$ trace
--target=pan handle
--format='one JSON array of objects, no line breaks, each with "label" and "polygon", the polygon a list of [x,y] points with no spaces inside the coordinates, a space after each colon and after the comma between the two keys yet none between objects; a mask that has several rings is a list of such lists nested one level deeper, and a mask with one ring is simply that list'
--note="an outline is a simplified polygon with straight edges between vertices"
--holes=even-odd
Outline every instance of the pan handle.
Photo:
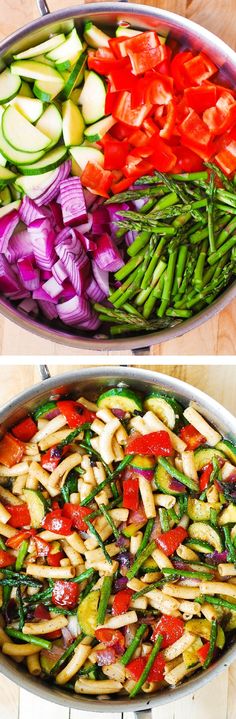
[{"label": "pan handle", "polygon": [[46,380],[51,378],[51,375],[48,366],[45,364],[41,364],[43,365],[39,365],[39,371],[42,381]]},{"label": "pan handle", "polygon": [[41,15],[43,16],[50,13],[49,7],[48,6],[46,0],[36,0],[38,9],[40,14]]}]

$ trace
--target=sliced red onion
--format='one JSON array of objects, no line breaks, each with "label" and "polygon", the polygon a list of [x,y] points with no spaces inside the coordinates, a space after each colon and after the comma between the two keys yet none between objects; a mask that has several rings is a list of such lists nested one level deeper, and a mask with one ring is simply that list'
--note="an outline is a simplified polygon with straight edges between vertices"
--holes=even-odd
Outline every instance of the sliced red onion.
[{"label": "sliced red onion", "polygon": [[106,296],[106,295],[101,289],[95,279],[92,277],[89,282],[86,289],[86,294],[91,300],[95,302],[99,302],[103,300]]},{"label": "sliced red onion", "polygon": [[97,247],[93,254],[93,257],[95,262],[101,270],[105,270],[114,272],[121,268],[124,264],[120,254],[117,248],[107,233],[103,233],[98,239],[97,243]]},{"label": "sliced red onion", "polygon": [[54,277],[52,277],[46,281],[42,286],[42,289],[49,294],[51,298],[53,298],[57,297],[63,292],[63,288],[62,285],[57,282]]},{"label": "sliced red onion", "polygon": [[67,273],[63,264],[61,260],[59,259],[52,267],[52,274],[55,279],[57,283],[62,284],[67,277]]},{"label": "sliced red onion", "polygon": [[[45,415],[45,419],[49,420],[53,419],[60,414],[60,410],[57,408],[55,408],[53,409]],[[54,305],[53,306],[54,308]]]},{"label": "sliced red onion", "polygon": [[138,231],[130,230],[125,234],[125,242],[127,247],[129,247],[134,241],[138,233],[136,232]]},{"label": "sliced red onion", "polygon": [[93,210],[92,221],[92,230],[94,234],[98,234],[98,235],[105,231],[107,231],[109,227],[110,219],[108,208],[103,205]]},{"label": "sliced red onion", "polygon": [[94,204],[95,198],[94,194],[91,193],[88,189],[84,188],[83,187],[84,199],[85,197],[85,203],[88,211]]},{"label": "sliced red onion", "polygon": [[59,298],[65,300],[67,299],[72,299],[70,298],[74,297],[75,291],[73,286],[69,280],[65,280],[65,281],[63,284],[63,297]]},{"label": "sliced red onion", "polygon": [[73,639],[73,637],[71,633],[68,628],[69,627],[63,627],[61,631],[62,631],[63,643],[64,648],[67,648],[72,643]]},{"label": "sliced red onion", "polygon": [[56,258],[55,253],[54,247],[55,239],[55,235],[50,223],[49,219],[38,219],[31,223],[28,229],[31,239],[36,263],[39,268],[43,270],[51,270]]},{"label": "sliced red onion", "polygon": [[90,317],[86,320],[80,323],[79,327],[83,329],[86,329],[92,331],[92,330],[96,330],[101,326],[101,322],[96,314],[93,312]]},{"label": "sliced red onion", "polygon": [[14,301],[18,301],[30,297],[30,291],[25,288],[23,288],[15,292],[12,292],[6,293],[11,300]]},{"label": "sliced red onion", "polygon": [[81,243],[83,247],[86,252],[91,252],[95,250],[96,248],[96,242],[94,242],[91,238],[84,235],[79,232],[78,231],[78,236]]},{"label": "sliced red onion", "polygon": [[74,225],[87,221],[87,211],[81,182],[79,177],[71,177],[64,180],[60,183],[60,201],[62,212],[63,222],[65,226]]},{"label": "sliced red onion", "polygon": [[56,305],[57,303],[57,298],[53,298],[41,287],[40,287],[34,291],[33,292],[33,299],[47,303],[52,303]]},{"label": "sliced red onion", "polygon": [[4,254],[7,248],[8,243],[19,221],[19,214],[17,210],[12,210],[12,211],[0,218],[0,252]]},{"label": "sliced red onion", "polygon": [[74,295],[72,299],[68,300],[57,305],[58,314],[61,320],[67,324],[74,325],[78,324],[90,318],[90,308],[89,304],[86,300],[81,297]]},{"label": "sliced red onion", "polygon": [[94,277],[97,283],[104,294],[104,296],[108,297],[109,293],[109,275],[108,271],[103,270],[99,268],[95,261],[92,260],[92,268]]},{"label": "sliced red onion", "polygon": [[82,248],[80,254],[75,257],[75,255],[67,251],[67,248],[60,248],[66,251],[62,252],[61,258],[67,271],[68,276],[76,292],[80,295],[85,291],[88,280],[89,270],[90,268],[89,261]]},{"label": "sliced red onion", "polygon": [[122,576],[115,580],[113,584],[113,592],[116,593],[123,589],[125,589],[127,585],[128,579],[127,577]]},{"label": "sliced red onion", "polygon": [[52,201],[49,205],[50,211],[54,221],[54,228],[57,233],[63,229],[63,224],[61,208],[59,204],[55,201]]},{"label": "sliced red onion", "polygon": [[26,257],[28,257],[34,260],[34,256],[31,239],[27,229],[19,232],[11,237],[8,243],[8,246],[5,252],[6,259],[12,264],[19,259]]},{"label": "sliced red onion", "polygon": [[27,226],[31,224],[35,220],[45,218],[46,214],[43,208],[39,209],[36,203],[26,195],[25,195],[22,200],[21,204],[19,208],[19,216],[22,221]]},{"label": "sliced red onion", "polygon": [[54,181],[51,184],[49,188],[44,191],[37,199],[37,205],[41,206],[45,204],[46,205],[51,202],[54,198],[58,196],[59,188],[60,190],[60,185],[63,180],[67,178],[70,173],[71,169],[71,162],[69,159],[58,168],[56,179],[55,177]]},{"label": "sliced red onion", "polygon": [[183,493],[186,493],[186,489],[184,485],[176,479],[172,478],[170,482],[170,490],[177,491],[177,492],[180,491],[180,492],[183,491]]},{"label": "sliced red onion", "polygon": [[57,305],[53,304],[51,300],[51,302],[47,301],[38,300],[38,304],[41,310],[45,317],[51,321],[52,320],[56,319],[58,316]]},{"label": "sliced red onion", "polygon": [[[80,233],[85,234],[89,232],[90,232],[93,222],[93,217],[91,213],[87,213],[87,222],[79,225],[78,229]],[[85,190],[83,189],[84,194],[85,194]]]},{"label": "sliced red onion", "polygon": [[0,255],[0,291],[8,295],[10,293],[15,293],[23,289],[22,288],[19,278],[15,274],[12,269],[7,260],[3,255]]},{"label": "sliced red onion", "polygon": [[31,298],[25,298],[27,299],[23,299],[18,306],[19,309],[28,314],[33,314],[31,315],[37,316],[38,314],[38,306],[36,301]]},{"label": "sliced red onion", "polygon": [[136,210],[140,210],[147,202],[148,201],[148,197],[142,197],[140,198],[135,199],[137,200],[132,200],[132,204],[133,204]]},{"label": "sliced red onion", "polygon": [[131,567],[134,561],[134,558],[132,554],[128,551],[124,551],[122,552],[116,556],[117,561],[120,563],[121,567],[127,567],[127,568]]},{"label": "sliced red onion", "polygon": [[40,275],[39,270],[33,267],[31,260],[28,258],[18,259],[17,265],[20,276],[23,286],[27,289],[31,291],[35,290],[40,287]]},{"label": "sliced red onion", "polygon": [[181,586],[198,586],[199,584],[199,579],[192,577],[184,578],[186,577],[179,579],[178,584]]},{"label": "sliced red onion", "polygon": [[120,535],[116,541],[117,546],[122,547],[128,547],[129,545],[129,540],[124,535],[120,534]]},{"label": "sliced red onion", "polygon": [[112,410],[112,414],[113,413],[115,417],[118,417],[116,418],[123,420],[126,414],[126,412],[125,411],[119,408],[113,408]]},{"label": "sliced red onion", "polygon": [[133,467],[135,474],[140,475],[147,479],[147,480],[152,481],[154,478],[154,469],[141,469],[137,468]]},{"label": "sliced red onion", "polygon": [[215,551],[206,555],[205,554],[206,560],[206,562],[208,562],[216,564],[223,563],[227,562],[228,554],[227,550],[223,550],[225,551],[218,553],[220,552]]},{"label": "sliced red onion", "polygon": [[[60,258],[63,254],[64,248],[67,250],[76,254],[80,253],[81,249],[81,245],[80,241],[79,236],[76,230],[71,228],[63,228],[63,230],[57,235],[56,240],[56,251]],[[63,250],[60,249],[62,246]]]}]

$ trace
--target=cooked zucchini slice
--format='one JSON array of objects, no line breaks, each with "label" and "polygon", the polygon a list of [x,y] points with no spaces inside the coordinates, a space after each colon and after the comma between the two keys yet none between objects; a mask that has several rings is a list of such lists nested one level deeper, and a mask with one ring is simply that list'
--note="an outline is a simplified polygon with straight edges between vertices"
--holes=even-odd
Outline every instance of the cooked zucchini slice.
[{"label": "cooked zucchini slice", "polygon": [[213,546],[215,550],[219,552],[223,551],[224,547],[220,532],[216,528],[209,524],[201,521],[195,522],[189,526],[188,531],[189,535],[191,539],[200,540],[205,542],[209,542]]},{"label": "cooked zucchini slice", "polygon": [[127,388],[121,388],[117,387],[101,394],[97,401],[98,408],[108,408],[112,410],[117,408],[121,409],[126,412],[142,411],[142,402],[140,398],[136,393],[131,390]]},{"label": "cooked zucchini slice", "polygon": [[97,624],[98,604],[100,596],[100,592],[98,590],[94,590],[89,593],[81,602],[78,608],[78,619],[81,629],[86,635],[91,636],[95,636],[95,631]]},{"label": "cooked zucchini slice", "polygon": [[31,519],[31,525],[33,528],[37,528],[41,527],[43,518],[44,518],[47,508],[47,503],[41,491],[37,490],[25,489],[23,493],[28,507]]},{"label": "cooked zucchini slice", "polygon": [[221,458],[225,459],[225,456],[221,450],[217,449],[217,447],[212,448],[200,446],[194,453],[194,458],[196,469],[197,471],[201,471],[207,465],[212,462],[213,458],[217,458],[221,457]]}]

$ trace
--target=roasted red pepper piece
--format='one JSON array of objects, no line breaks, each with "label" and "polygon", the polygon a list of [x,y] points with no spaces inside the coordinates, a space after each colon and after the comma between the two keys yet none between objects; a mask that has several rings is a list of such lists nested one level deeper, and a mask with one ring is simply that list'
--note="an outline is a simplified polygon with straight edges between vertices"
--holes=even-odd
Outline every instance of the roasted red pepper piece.
[{"label": "roasted red pepper piece", "polygon": [[115,596],[113,600],[112,609],[112,614],[115,615],[119,615],[128,611],[133,593],[133,590],[126,588],[126,589],[119,591]]},{"label": "roasted red pepper piece", "polygon": [[6,433],[4,437],[0,441],[0,463],[10,468],[14,465],[19,463],[23,456],[25,449],[23,443],[11,435],[10,433]]},{"label": "roasted red pepper piece", "polygon": [[34,611],[34,618],[38,620],[50,619],[50,613],[48,609],[41,603],[37,605]]},{"label": "roasted red pepper piece", "polygon": [[41,460],[41,464],[43,468],[50,472],[52,472],[58,465],[62,459],[70,449],[70,445],[67,445],[61,449],[57,446],[59,445],[53,445],[55,446],[49,448],[47,451],[42,454]]},{"label": "roasted red pepper piece", "polygon": [[187,447],[188,450],[193,451],[203,444],[206,443],[206,438],[200,433],[198,431],[193,425],[189,424],[185,425],[187,426],[182,427],[179,434],[181,439],[186,443]]},{"label": "roasted red pepper piece", "polygon": [[159,633],[163,636],[162,646],[161,644],[162,649],[170,646],[182,636],[184,632],[184,621],[180,618],[167,615],[163,615],[157,623],[154,629],[151,639],[155,641]]},{"label": "roasted red pepper piece", "polygon": [[88,162],[81,176],[81,181],[83,185],[96,194],[106,198],[108,197],[108,192],[111,186],[112,180],[112,173],[106,170],[98,164],[92,162]]},{"label": "roasted red pepper piece", "polygon": [[170,530],[159,535],[156,540],[155,540],[157,544],[162,550],[166,556],[171,556],[175,552],[179,545],[188,535],[186,530],[182,526],[178,526]]},{"label": "roasted red pepper piece", "polygon": [[96,416],[95,413],[90,411],[85,407],[81,404],[72,400],[65,400],[57,402],[57,406],[60,411],[65,417],[70,428],[72,429],[78,427],[82,424],[92,422]]},{"label": "roasted red pepper piece", "polygon": [[122,648],[124,648],[125,640],[123,634],[118,630],[107,628],[100,628],[95,630],[95,635],[97,640],[100,642],[107,644],[107,646],[114,646],[118,644],[120,644]]},{"label": "roasted red pepper piece", "polygon": [[[160,652],[155,659],[147,678],[148,682],[154,681],[156,682],[163,681],[164,677],[165,661],[163,656]],[[138,681],[148,661],[149,655],[148,655],[131,660],[127,665],[126,668],[130,673],[132,677],[136,681]]]},{"label": "roasted red pepper piece", "polygon": [[47,556],[47,562],[49,566],[57,567],[61,566],[60,565],[61,560],[64,558],[65,554],[61,551],[56,552],[54,553],[51,551],[50,550]]},{"label": "roasted red pepper piece", "polygon": [[210,642],[208,641],[206,641],[204,645],[197,650],[197,654],[202,665],[205,661],[207,657],[210,647]]},{"label": "roasted red pepper piece", "polygon": [[17,439],[22,441],[23,442],[29,442],[37,431],[37,426],[33,419],[29,416],[16,425],[12,428],[12,433]]},{"label": "roasted red pepper piece", "polygon": [[64,535],[68,535],[72,533],[72,528],[71,530],[72,523],[71,519],[67,518],[66,516],[62,516],[61,510],[54,510],[46,515],[42,522],[42,526],[47,530],[59,534]]},{"label": "roasted red pepper piece", "polygon": [[211,463],[204,468],[200,476],[199,481],[199,488],[200,492],[203,492],[207,487],[209,483],[210,477],[213,470],[213,464]]},{"label": "roasted red pepper piece", "polygon": [[123,507],[127,509],[133,510],[137,510],[139,505],[139,483],[137,478],[135,477],[129,479],[125,479],[123,483]]},{"label": "roasted red pepper piece", "polygon": [[97,665],[100,666],[109,665],[115,663],[116,659],[116,653],[114,648],[112,647],[106,647],[108,648],[101,649],[97,649],[96,652],[96,657]]},{"label": "roasted red pepper piece", "polygon": [[36,547],[37,556],[41,557],[45,557],[49,554],[50,548],[50,544],[46,542],[46,541],[42,539],[37,535],[34,538],[35,547]]},{"label": "roasted red pepper piece", "polygon": [[27,504],[23,503],[20,505],[5,505],[7,511],[11,514],[11,518],[8,520],[8,524],[13,527],[18,528],[24,527],[26,525],[31,525],[31,519]]},{"label": "roasted red pepper piece", "polygon": [[71,608],[75,607],[78,601],[79,595],[79,587],[77,583],[64,580],[57,580],[54,585],[52,595],[52,603],[58,606],[66,607]]},{"label": "roasted red pepper piece", "polygon": [[14,556],[13,556],[8,552],[4,550],[0,549],[0,568],[4,568],[11,565],[15,563],[16,559]]},{"label": "roasted red pepper piece", "polygon": [[6,544],[9,547],[16,549],[20,546],[22,542],[28,539],[35,534],[35,529],[30,529],[32,530],[25,530],[17,532],[14,536],[7,539]]},{"label": "roasted red pepper piece", "polygon": [[87,507],[81,507],[77,505],[70,503],[65,503],[63,507],[63,515],[71,520],[71,524],[79,531],[87,531],[88,527],[86,523],[86,516],[90,515],[92,510]]},{"label": "roasted red pepper piece", "polygon": [[162,430],[158,432],[152,432],[148,434],[130,439],[126,448],[126,454],[132,453],[137,454],[145,455],[164,456],[168,456],[172,455],[173,449],[169,434],[166,431]]}]

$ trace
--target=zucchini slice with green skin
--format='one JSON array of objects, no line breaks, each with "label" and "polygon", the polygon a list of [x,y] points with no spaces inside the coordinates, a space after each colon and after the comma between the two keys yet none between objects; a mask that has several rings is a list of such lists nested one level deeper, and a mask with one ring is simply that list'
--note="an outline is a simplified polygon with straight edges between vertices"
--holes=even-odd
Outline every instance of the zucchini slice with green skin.
[{"label": "zucchini slice with green skin", "polygon": [[63,68],[60,69],[66,69],[71,67],[77,59],[79,54],[82,50],[82,43],[80,39],[76,29],[74,27],[66,38],[64,42],[54,49],[46,53],[46,57],[56,63],[58,66],[63,64]]},{"label": "zucchini slice with green skin", "polygon": [[1,218],[12,211],[13,210],[17,210],[19,207],[21,203],[21,200],[16,200],[7,205],[2,207],[0,207],[0,218]]},{"label": "zucchini slice with green skin", "polygon": [[8,161],[15,165],[29,164],[29,162],[32,164],[40,159],[44,155],[44,151],[36,152],[32,153],[26,152],[22,152],[15,149],[8,143],[3,134],[1,124],[0,122],[0,151]]},{"label": "zucchini slice with green skin", "polygon": [[60,113],[58,109],[55,104],[50,104],[46,109],[41,116],[36,124],[36,128],[45,135],[49,138],[50,142],[48,149],[54,147],[58,142],[61,136],[62,132],[62,118]]},{"label": "zucchini slice with green skin", "polygon": [[[211,622],[206,619],[192,619],[186,622],[185,628],[189,633],[195,634],[209,641],[211,632]],[[218,626],[216,645],[218,648],[223,649],[225,642],[225,635],[223,630],[221,626]]]},{"label": "zucchini slice with green skin", "polygon": [[90,124],[94,123],[103,118],[105,114],[105,110],[106,90],[103,81],[99,75],[92,71],[90,71],[86,79],[80,96],[79,101],[82,106],[82,113],[86,124]]},{"label": "zucchini slice with green skin", "polygon": [[34,96],[31,88],[29,84],[29,83],[24,80],[22,80],[20,89],[18,93],[18,95],[26,97],[30,97],[30,98],[34,99]]},{"label": "zucchini slice with green skin", "polygon": [[199,540],[210,543],[217,552],[222,552],[224,548],[224,544],[222,540],[220,532],[214,527],[208,523],[202,521],[198,521],[200,522],[195,522],[189,526],[188,531],[190,538],[195,540]]},{"label": "zucchini slice with green skin", "polygon": [[111,389],[104,393],[100,395],[97,401],[97,404],[99,408],[117,409],[118,408],[126,412],[142,411],[142,402],[140,398],[136,393],[131,390],[127,388],[118,388]]},{"label": "zucchini slice with green skin", "polygon": [[29,176],[40,175],[47,173],[56,169],[65,161],[67,155],[67,151],[65,147],[60,146],[45,154],[43,158],[36,163],[32,165],[22,165],[22,173]]},{"label": "zucchini slice with green skin", "polygon": [[89,142],[93,143],[101,140],[103,136],[107,133],[116,122],[116,120],[110,115],[89,126],[86,129],[84,133],[85,137]]},{"label": "zucchini slice with green skin", "polygon": [[228,440],[224,439],[225,440],[221,440],[216,446],[216,449],[222,451],[227,458],[228,459],[235,465],[236,465],[236,447],[233,443]]},{"label": "zucchini slice with green skin", "polygon": [[103,47],[109,48],[109,44],[110,36],[109,36],[96,26],[94,25],[92,21],[86,21],[84,28],[84,38],[90,47],[97,49]]},{"label": "zucchini slice with green skin", "polygon": [[33,125],[13,106],[8,106],[2,117],[2,130],[5,138],[10,145],[15,149],[19,151],[28,152],[30,162],[30,152],[45,151],[50,143],[50,141],[48,137],[42,133]]},{"label": "zucchini slice with green skin", "polygon": [[200,471],[206,466],[212,462],[213,458],[220,458],[218,457],[225,459],[225,456],[221,450],[217,449],[217,447],[211,448],[199,447],[194,453],[194,460],[196,469],[198,472]]},{"label": "zucchini slice with green skin", "polygon": [[[219,503],[210,504],[201,500],[190,497],[188,497],[187,512],[189,516],[192,521],[209,521],[211,514],[211,508],[218,510],[220,510],[221,506]],[[235,508],[235,523],[236,521],[236,506]]]},{"label": "zucchini slice with green skin", "polygon": [[21,83],[21,78],[14,76],[7,67],[0,75],[0,104],[4,104],[8,102],[17,95],[20,89]]},{"label": "zucchini slice with green skin", "polygon": [[152,470],[155,466],[155,460],[150,457],[146,456],[139,455],[135,455],[130,462],[130,466],[131,466],[137,469],[144,470]]},{"label": "zucchini slice with green skin", "polygon": [[235,524],[236,522],[236,505],[232,504],[229,504],[222,512],[218,520],[219,526],[222,526],[231,523]]},{"label": "zucchini slice with green skin", "polygon": [[75,146],[70,148],[70,153],[78,168],[82,175],[82,173],[86,166],[88,162],[96,163],[103,166],[104,162],[104,157],[103,153],[99,150],[93,147],[81,146]]},{"label": "zucchini slice with green skin", "polygon": [[84,75],[84,70],[86,65],[87,57],[86,52],[82,52],[66,81],[62,93],[62,98],[68,99],[72,92],[74,88],[82,82]]},{"label": "zucchini slice with green skin", "polygon": [[26,97],[18,94],[11,102],[11,105],[17,109],[29,122],[34,123],[39,119],[43,112],[43,105],[42,101],[36,98]]},{"label": "zucchini slice with green skin", "polygon": [[62,77],[58,74],[58,78],[52,81],[48,80],[36,80],[33,87],[34,95],[44,102],[50,102],[60,93],[64,86],[64,81]]},{"label": "zucchini slice with green skin", "polygon": [[12,202],[11,201],[12,198],[11,193],[9,187],[5,186],[0,192],[0,204],[4,206],[10,205],[8,204]]},{"label": "zucchini slice with green skin", "polygon": [[183,651],[183,660],[186,668],[189,669],[194,667],[199,664],[200,664],[199,657],[197,653],[197,649],[198,650],[202,647],[203,643],[200,637],[196,637],[196,638],[192,644],[189,648]]},{"label": "zucchini slice with green skin", "polygon": [[142,33],[142,31],[139,31],[124,25],[119,25],[116,29],[116,37],[125,37],[129,38],[133,37]]},{"label": "zucchini slice with green skin", "polygon": [[183,409],[181,405],[173,398],[168,395],[162,393],[162,392],[155,391],[146,396],[144,403],[144,408],[153,412],[167,425],[169,429],[174,429],[177,420],[183,413]]},{"label": "zucchini slice with green skin", "polygon": [[19,176],[15,182],[16,189],[23,193],[28,195],[31,199],[35,199],[47,189],[56,178],[57,174],[57,170],[52,170],[51,172],[47,172],[39,175],[25,175]]},{"label": "zucchini slice with green skin", "polygon": [[175,481],[162,466],[158,464],[155,472],[155,476],[154,480],[157,487],[162,493],[171,495],[176,496],[180,496],[186,494],[186,487],[176,490],[177,489],[172,489],[171,484]]},{"label": "zucchini slice with green skin", "polygon": [[51,66],[39,62],[34,60],[21,60],[15,62],[11,64],[11,72],[14,76],[18,76],[33,80],[52,83],[62,79],[60,73]]},{"label": "zucchini slice with green skin", "polygon": [[65,36],[63,32],[54,36],[45,41],[27,49],[13,56],[15,60],[29,59],[38,55],[47,53],[51,51],[57,47],[65,41]]},{"label": "zucchini slice with green skin", "polygon": [[31,525],[34,529],[41,527],[43,518],[44,518],[47,508],[47,503],[41,491],[37,490],[25,489],[23,493],[28,507],[31,519]]},{"label": "zucchini slice with green skin", "polygon": [[64,142],[66,146],[78,146],[83,141],[85,124],[81,113],[79,108],[74,104],[70,98],[63,103],[62,108],[62,126],[63,136]]},{"label": "zucchini slice with green skin", "polygon": [[195,551],[200,553],[207,554],[214,552],[214,547],[210,544],[207,542],[200,540],[191,539],[187,539],[184,543],[185,545]]},{"label": "zucchini slice with green skin", "polygon": [[89,593],[81,602],[79,606],[77,615],[79,624],[82,631],[85,634],[89,636],[95,636],[95,631],[97,626],[98,604],[100,596],[100,592],[98,590],[94,590]]},{"label": "zucchini slice with green skin", "polygon": [[15,180],[16,176],[17,175],[7,168],[2,166],[0,166],[0,188],[2,188],[6,185]]}]

